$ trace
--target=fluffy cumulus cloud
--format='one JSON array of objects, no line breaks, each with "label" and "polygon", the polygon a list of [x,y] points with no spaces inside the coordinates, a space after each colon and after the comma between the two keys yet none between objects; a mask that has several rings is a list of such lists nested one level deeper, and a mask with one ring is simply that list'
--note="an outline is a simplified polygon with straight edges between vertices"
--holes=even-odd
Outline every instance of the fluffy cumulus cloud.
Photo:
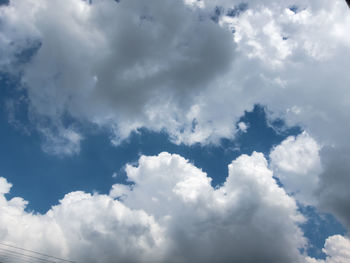
[{"label": "fluffy cumulus cloud", "polygon": [[325,247],[324,247],[323,251],[327,256],[326,260],[316,260],[311,258],[307,258],[307,262],[310,263],[345,263],[350,261],[350,240],[339,235],[335,235],[328,238],[325,243]]},{"label": "fluffy cumulus cloud", "polygon": [[304,257],[298,250],[306,247],[306,242],[298,225],[305,220],[298,211],[295,201],[276,183],[272,176],[272,171],[268,169],[266,160],[261,153],[254,153],[250,156],[242,155],[229,165],[229,174],[225,183],[220,188],[214,188],[210,185],[211,180],[207,175],[180,156],[162,153],[157,156],[148,157],[144,156],[140,158],[138,166],[127,166],[126,170],[128,178],[133,183],[129,186],[114,184],[109,195],[91,194],[80,192],[69,193],[45,214],[36,214],[25,211],[26,202],[20,198],[6,199],[5,195],[9,192],[11,185],[2,177],[0,181],[0,241],[72,259],[81,262],[232,262],[233,257],[239,262],[304,262]]},{"label": "fluffy cumulus cloud", "polygon": [[270,154],[271,166],[275,172],[275,174],[283,184],[285,189],[291,194],[292,194],[300,201],[306,204],[316,204],[315,196],[315,192],[319,184],[319,177],[322,171],[321,163],[319,153],[320,147],[314,139],[305,132],[296,137],[291,136],[284,140],[281,144],[274,148]]},{"label": "fluffy cumulus cloud", "polygon": [[310,135],[305,132],[296,137],[289,137],[271,151],[270,156],[271,161],[270,166],[275,171],[275,176],[279,178],[287,192],[292,195],[299,201],[305,205],[313,205],[318,207],[321,211],[333,213],[349,230],[350,224],[349,203],[350,197],[348,189],[350,182],[350,178],[349,173],[350,169],[349,164],[350,157],[347,149],[325,146],[322,148]]}]

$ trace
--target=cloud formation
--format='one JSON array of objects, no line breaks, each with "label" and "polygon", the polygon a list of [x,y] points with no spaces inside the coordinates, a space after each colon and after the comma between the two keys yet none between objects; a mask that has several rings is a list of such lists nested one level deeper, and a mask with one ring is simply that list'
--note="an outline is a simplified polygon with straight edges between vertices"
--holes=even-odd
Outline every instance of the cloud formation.
[{"label": "cloud formation", "polygon": [[313,205],[318,207],[321,211],[331,213],[337,216],[337,217],[349,230],[350,224],[349,203],[350,197],[348,189],[350,182],[349,172],[350,168],[348,162],[350,159],[348,149],[341,148],[337,148],[326,146],[322,148],[310,135],[305,132],[296,137],[289,137],[271,151],[270,156],[271,161],[270,165],[273,170],[275,175],[279,178],[287,192],[292,195],[299,201],[305,205]]},{"label": "cloud formation", "polygon": [[322,171],[320,156],[319,151],[320,151],[320,147],[314,139],[305,132],[296,137],[291,136],[286,139],[279,145],[274,148],[270,154],[271,166],[273,168],[275,175],[279,178],[287,192],[293,195],[297,199],[305,204],[314,205],[318,202],[315,198],[315,192],[318,187],[319,181],[319,177]]},{"label": "cloud formation", "polygon": [[335,235],[328,238],[325,243],[325,248],[324,246],[323,252],[327,255],[326,260],[316,260],[311,258],[307,258],[307,262],[310,263],[342,263],[349,262],[350,260],[350,240],[339,235]]},{"label": "cloud formation", "polygon": [[[22,82],[28,93],[32,113],[53,122],[54,126],[62,127],[62,117],[67,114],[81,121],[88,121],[98,125],[105,126],[114,131],[117,137],[126,138],[132,130],[146,125],[157,130],[166,127],[164,122],[170,115],[175,129],[181,129],[182,122],[176,123],[175,116],[181,115],[181,111],[187,112],[192,104],[197,92],[208,87],[218,74],[226,71],[231,63],[235,46],[231,39],[231,33],[213,23],[208,18],[201,19],[200,13],[190,9],[180,1],[164,1],[154,0],[146,2],[135,0],[118,2],[109,0],[94,1],[90,5],[88,1],[77,0],[73,1],[14,1],[9,6],[1,9],[2,27],[7,30],[1,33],[3,41],[4,51],[9,57],[1,59],[5,65],[15,64],[16,54],[33,43],[40,43],[28,63],[19,65],[23,72]],[[160,118],[164,119],[157,128],[157,122]],[[25,22],[21,19],[25,13],[27,18]],[[160,115],[161,108],[166,116]],[[12,41],[18,43],[13,47]]]},{"label": "cloud formation", "polygon": [[307,245],[298,224],[305,220],[298,211],[295,201],[280,188],[272,177],[272,172],[268,169],[266,160],[261,153],[254,153],[250,156],[242,155],[229,165],[229,174],[225,183],[220,187],[214,189],[210,184],[211,179],[207,175],[180,156],[162,153],[157,156],[141,156],[138,166],[127,166],[126,173],[133,185],[113,185],[110,195],[92,194],[80,192],[69,193],[44,215],[36,214],[25,211],[26,202],[18,197],[7,200],[4,194],[8,193],[11,186],[3,177],[0,181],[0,241],[5,242],[82,262],[184,262],[231,262],[233,257],[240,262],[304,262],[304,256],[298,251]]},{"label": "cloud formation", "polygon": [[[344,1],[251,1],[243,8],[240,1],[202,1],[196,4],[191,1],[119,1],[102,0],[89,2],[80,0],[68,1],[26,1],[12,0],[10,6],[1,6],[1,68],[10,72],[20,69],[23,85],[28,94],[30,110],[39,129],[47,128],[48,124],[55,130],[73,129],[63,122],[67,115],[80,122],[92,123],[110,130],[116,135],[112,141],[117,144],[134,130],[144,127],[157,131],[166,130],[174,142],[192,144],[198,142],[205,143],[218,142],[221,137],[232,138],[236,130],[234,124],[245,111],[253,108],[256,103],[266,105],[273,115],[285,118],[289,125],[300,125],[321,143],[341,145],[350,130],[347,120],[349,90],[346,85],[350,80],[346,70],[350,45],[348,30],[350,17]],[[33,58],[20,64],[23,54],[31,54]],[[61,133],[53,132],[58,141],[65,141]],[[217,17],[212,21],[214,11]],[[344,123],[340,129],[338,123]]]},{"label": "cloud formation", "polygon": [[[12,0],[9,5],[0,5],[0,66],[2,71],[20,75],[22,86],[28,97],[31,120],[45,138],[44,150],[56,154],[74,154],[79,152],[79,144],[83,137],[76,126],[67,124],[66,118],[85,124],[91,124],[108,129],[114,134],[112,141],[115,145],[129,136],[130,132],[142,127],[157,131],[165,130],[175,143],[218,143],[221,138],[233,138],[236,131],[235,123],[244,112],[258,103],[266,105],[272,119],[276,117],[282,118],[290,125],[299,125],[307,132],[296,138],[289,138],[271,153],[272,167],[288,192],[307,204],[315,204],[321,209],[334,213],[349,229],[350,146],[348,142],[350,102],[348,64],[350,60],[350,12],[343,0],[251,1],[243,8],[240,1],[170,1],[152,0],[147,2],[138,0],[119,1],[103,0],[89,2],[80,0]],[[286,245],[285,233],[295,233],[295,221],[288,219],[295,211],[292,199],[278,189],[286,204],[269,207],[271,200],[258,195],[263,183],[243,169],[244,179],[230,174],[225,185],[218,189],[212,189],[208,178],[190,164],[183,165],[199,176],[191,178],[171,176],[174,181],[159,181],[160,186],[173,200],[160,195],[149,201],[143,193],[156,194],[155,184],[149,184],[153,177],[138,177],[142,170],[160,167],[154,174],[164,173],[166,166],[161,166],[163,159],[176,158],[159,155],[159,164],[150,165],[153,159],[141,158],[139,168],[129,167],[128,175],[135,185],[131,190],[126,186],[115,185],[110,193],[114,197],[120,196],[121,201],[113,200],[111,196],[90,195],[83,193],[68,194],[51,214],[64,207],[66,201],[72,205],[86,199],[88,204],[104,199],[132,214],[144,213],[144,220],[134,222],[146,236],[132,233],[131,237],[145,245],[134,256],[160,259],[161,255],[154,255],[150,247],[160,245],[163,255],[175,255],[191,243],[195,253],[199,248],[192,238],[201,233],[194,222],[199,219],[191,214],[190,204],[196,204],[205,224],[213,222],[239,232],[244,241],[260,241],[259,236],[269,238],[266,232],[256,233],[255,228],[243,229],[234,223],[225,221],[226,216],[236,215],[258,217],[268,227],[270,222],[258,208],[283,210],[290,225],[281,227],[281,240],[271,241],[271,245]],[[288,246],[297,249],[287,255],[283,248],[273,251],[280,251],[282,255],[269,254],[270,247],[262,252],[255,243],[258,256],[289,262],[299,259],[300,236],[298,233]],[[34,221],[49,217],[29,214],[23,210],[25,203],[19,199],[8,201],[3,198],[4,207]],[[262,157],[256,154],[251,157],[243,157],[231,166],[232,174],[243,161],[253,171],[265,165]],[[170,208],[180,222],[185,222],[190,235],[170,219],[166,221],[165,211],[157,210],[157,201]],[[232,176],[235,183],[243,188],[254,184],[253,196],[246,196],[229,183]],[[215,240],[215,233],[203,231],[203,240]],[[221,201],[224,213],[205,206],[207,202],[219,207]],[[226,230],[222,235],[230,242],[238,242]],[[221,256],[246,250],[227,251],[222,247]],[[9,185],[1,181],[0,191],[7,192]],[[263,178],[270,178],[270,171],[262,169]],[[174,242],[163,247],[162,239]],[[267,185],[275,185],[273,180],[267,179]],[[224,190],[235,194],[223,194]]]}]

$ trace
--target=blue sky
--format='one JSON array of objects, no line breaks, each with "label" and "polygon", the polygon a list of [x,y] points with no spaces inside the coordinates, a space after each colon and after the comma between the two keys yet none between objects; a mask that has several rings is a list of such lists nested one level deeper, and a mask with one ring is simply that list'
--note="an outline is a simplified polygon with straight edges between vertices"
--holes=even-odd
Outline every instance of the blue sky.
[{"label": "blue sky", "polygon": [[[108,139],[108,133],[103,131],[97,132],[87,131],[88,136],[82,143],[80,155],[68,156],[52,156],[42,151],[40,136],[35,132],[29,135],[9,123],[6,109],[2,110],[1,137],[5,138],[1,153],[2,164],[1,171],[16,186],[10,196],[21,196],[30,202],[28,208],[38,212],[44,213],[61,198],[67,193],[76,190],[91,192],[96,191],[102,193],[108,193],[111,185],[118,182],[127,183],[124,170],[126,163],[137,163],[139,155],[155,155],[164,151],[181,155],[203,169],[212,179],[213,186],[222,184],[227,176],[227,167],[230,162],[242,154],[250,154],[254,151],[262,152],[267,156],[273,146],[277,145],[288,136],[301,133],[298,127],[289,128],[279,134],[267,124],[264,109],[260,106],[256,106],[252,112],[247,112],[240,120],[250,125],[246,133],[239,133],[234,140],[223,140],[220,145],[214,145],[202,146],[198,144],[192,146],[178,145],[171,143],[166,133],[156,133],[144,129],[132,134],[128,140],[117,146],[113,146]],[[118,177],[111,177],[115,172]],[[22,124],[26,120],[19,120]],[[3,101],[7,100],[5,95]]]},{"label": "blue sky", "polygon": [[153,0],[146,3],[139,0],[112,1],[56,0],[14,0],[0,2],[0,261],[14,262],[2,243],[80,262],[230,262],[233,257],[239,262],[330,263],[348,263],[350,259],[349,214],[350,156],[348,113],[350,109],[349,77],[347,73],[350,45],[349,31],[350,13],[344,1],[271,1],[181,0],[175,1]]}]

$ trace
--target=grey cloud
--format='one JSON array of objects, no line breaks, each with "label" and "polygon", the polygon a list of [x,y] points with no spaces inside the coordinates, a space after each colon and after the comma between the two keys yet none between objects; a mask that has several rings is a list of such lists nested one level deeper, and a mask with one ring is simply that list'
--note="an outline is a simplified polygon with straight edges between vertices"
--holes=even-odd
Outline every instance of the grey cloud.
[{"label": "grey cloud", "polygon": [[[231,33],[209,20],[200,18],[200,13],[187,7],[180,1],[122,1],[118,3],[106,0],[96,1],[91,5],[79,0],[71,1],[37,1],[27,18],[26,24],[20,19],[27,11],[29,1],[18,1],[14,0],[9,7],[3,10],[2,17],[8,32],[4,32],[6,37],[21,43],[27,43],[26,39],[40,40],[41,45],[30,61],[20,67],[23,72],[22,82],[28,93],[32,113],[39,116],[48,117],[56,126],[60,124],[60,119],[64,114],[68,114],[80,120],[86,120],[103,126],[112,124],[117,127],[131,121],[131,129],[142,126],[149,117],[144,111],[156,104],[166,105],[170,103],[174,104],[174,113],[179,107],[188,110],[193,103],[193,99],[200,91],[205,90],[218,75],[228,70],[232,60],[235,47]],[[7,54],[14,53],[8,49]]]},{"label": "grey cloud", "polygon": [[350,230],[350,193],[349,189],[350,183],[350,149],[346,148],[336,148],[327,147],[321,151],[321,159],[325,168],[323,173],[320,176],[320,184],[317,193],[321,208],[328,212],[332,213]]},{"label": "grey cloud", "polygon": [[[287,1],[250,1],[248,10],[237,17],[222,16],[216,25],[210,18],[210,14],[219,2],[204,1],[203,8],[184,4],[180,1],[122,1],[118,3],[106,0],[94,1],[91,5],[79,0],[67,4],[63,1],[37,1],[28,12],[30,1],[13,0],[9,7],[2,8],[3,32],[4,54],[11,54],[22,47],[27,39],[41,40],[42,45],[30,62],[20,67],[23,72],[23,83],[28,93],[32,113],[49,118],[57,126],[61,125],[60,118],[67,113],[77,120],[90,122],[111,129],[116,135],[115,142],[126,138],[132,130],[142,127],[157,131],[165,129],[176,142],[193,143],[218,142],[221,137],[234,137],[235,129],[232,123],[256,103],[265,104],[274,113],[285,118],[290,125],[300,125],[319,141],[328,144],[342,142],[350,128],[338,129],[339,120],[346,119],[348,90],[343,83],[348,81],[345,56],[348,52],[349,38],[340,34],[346,30],[344,19],[343,1],[299,1],[295,2]],[[227,9],[239,5],[241,1],[221,1],[221,5]],[[300,12],[294,13],[287,8],[292,4],[298,5]],[[8,66],[12,60],[9,55],[0,63]],[[15,40],[16,47],[9,45],[9,40]],[[21,18],[25,12],[28,18],[25,22]],[[192,129],[194,119],[198,125]],[[340,102],[329,104],[330,100]]]}]

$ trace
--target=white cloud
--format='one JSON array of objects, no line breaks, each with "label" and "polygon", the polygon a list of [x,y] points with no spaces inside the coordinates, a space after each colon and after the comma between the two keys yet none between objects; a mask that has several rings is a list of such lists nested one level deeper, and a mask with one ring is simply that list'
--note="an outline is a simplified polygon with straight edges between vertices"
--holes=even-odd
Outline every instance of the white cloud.
[{"label": "white cloud", "polygon": [[0,240],[10,244],[58,256],[71,258],[80,262],[112,262],[116,259],[123,262],[142,262],[143,256],[152,262],[154,250],[158,252],[162,237],[162,231],[153,218],[142,211],[131,210],[119,202],[106,195],[93,195],[81,192],[73,192],[68,194],[55,206],[44,215],[34,214],[24,211],[25,203],[21,198],[15,198],[7,201],[2,195],[0,201],[0,220],[1,224],[0,231]]},{"label": "white cloud", "polygon": [[346,263],[350,262],[350,240],[347,238],[339,235],[335,235],[328,238],[327,239],[324,246],[323,251],[327,256],[326,260],[317,260],[312,258],[308,258],[306,262],[313,263]]},{"label": "white cloud", "polygon": [[296,199],[304,204],[317,206],[318,210],[334,214],[348,229],[350,226],[350,205],[348,201],[350,197],[349,189],[350,181],[349,173],[350,169],[349,164],[350,156],[348,148],[334,147],[321,147],[310,135],[305,132],[296,137],[290,136],[280,144],[274,148],[270,154],[271,164],[274,173],[281,181],[284,187],[288,193],[293,195]]},{"label": "white cloud", "polygon": [[[293,2],[267,1],[234,18],[223,17],[221,23],[236,30],[235,38],[238,53],[231,76],[243,92],[238,95],[234,92],[229,95],[225,94],[225,98],[235,98],[240,105],[250,101],[259,102],[266,105],[272,117],[281,117],[291,125],[300,125],[320,145],[325,146],[324,150],[314,156],[321,159],[321,163],[324,171],[317,176],[317,171],[309,171],[311,175],[304,178],[311,179],[303,185],[301,180],[296,180],[296,175],[288,177],[288,182],[284,179],[286,187],[290,187],[288,192],[299,192],[299,198],[308,199],[310,203],[310,193],[315,189],[318,207],[324,211],[331,212],[348,227],[350,226],[349,201],[348,189],[350,184],[349,178],[350,148],[348,141],[348,136],[350,129],[348,118],[350,93],[347,85],[350,81],[349,75],[346,71],[348,66],[350,45],[349,31],[350,13],[345,1],[305,1],[301,4],[296,3],[299,8],[297,14],[286,8]],[[225,105],[231,105],[228,99],[220,102]],[[314,187],[310,187],[318,177],[319,182]],[[276,35],[280,35],[280,40],[276,41]],[[219,109],[217,105],[212,109]],[[283,45],[279,42],[283,39]],[[221,112],[227,112],[226,108]]]},{"label": "white cloud", "polygon": [[314,139],[305,132],[296,137],[290,136],[279,145],[274,148],[270,154],[271,166],[275,174],[282,182],[286,191],[293,194],[300,201],[307,204],[316,204],[317,202],[314,195],[319,186],[319,177],[322,171],[320,156],[320,147]]},{"label": "white cloud", "polygon": [[82,139],[82,135],[77,132],[71,127],[67,128],[58,127],[58,130],[55,131],[51,129],[45,128],[39,128],[40,132],[45,136],[45,140],[42,147],[45,152],[51,153],[57,155],[72,155],[80,153],[80,144]]},{"label": "white cloud", "polygon": [[8,183],[5,178],[1,177],[0,180],[0,194],[4,194],[8,193],[12,186],[12,184]]},{"label": "white cloud", "polygon": [[244,133],[248,131],[247,130],[249,126],[244,122],[239,122],[238,125],[239,130]]},{"label": "white cloud", "polygon": [[[7,200],[2,193],[0,197],[0,241],[5,242],[82,262],[214,262],[226,262],[234,258],[242,262],[303,262],[303,258],[298,249],[304,247],[306,243],[298,226],[304,219],[298,211],[295,201],[284,192],[275,182],[262,154],[254,152],[252,156],[243,155],[230,164],[228,177],[225,184],[215,190],[210,184],[211,179],[203,172],[178,155],[162,153],[157,156],[140,158],[138,166],[128,166],[126,170],[129,180],[133,182],[133,186],[114,185],[110,195],[90,194],[78,192],[69,193],[44,215],[30,213],[25,211],[25,202],[20,198]],[[0,184],[6,194],[9,190],[9,184],[2,178]]]}]

